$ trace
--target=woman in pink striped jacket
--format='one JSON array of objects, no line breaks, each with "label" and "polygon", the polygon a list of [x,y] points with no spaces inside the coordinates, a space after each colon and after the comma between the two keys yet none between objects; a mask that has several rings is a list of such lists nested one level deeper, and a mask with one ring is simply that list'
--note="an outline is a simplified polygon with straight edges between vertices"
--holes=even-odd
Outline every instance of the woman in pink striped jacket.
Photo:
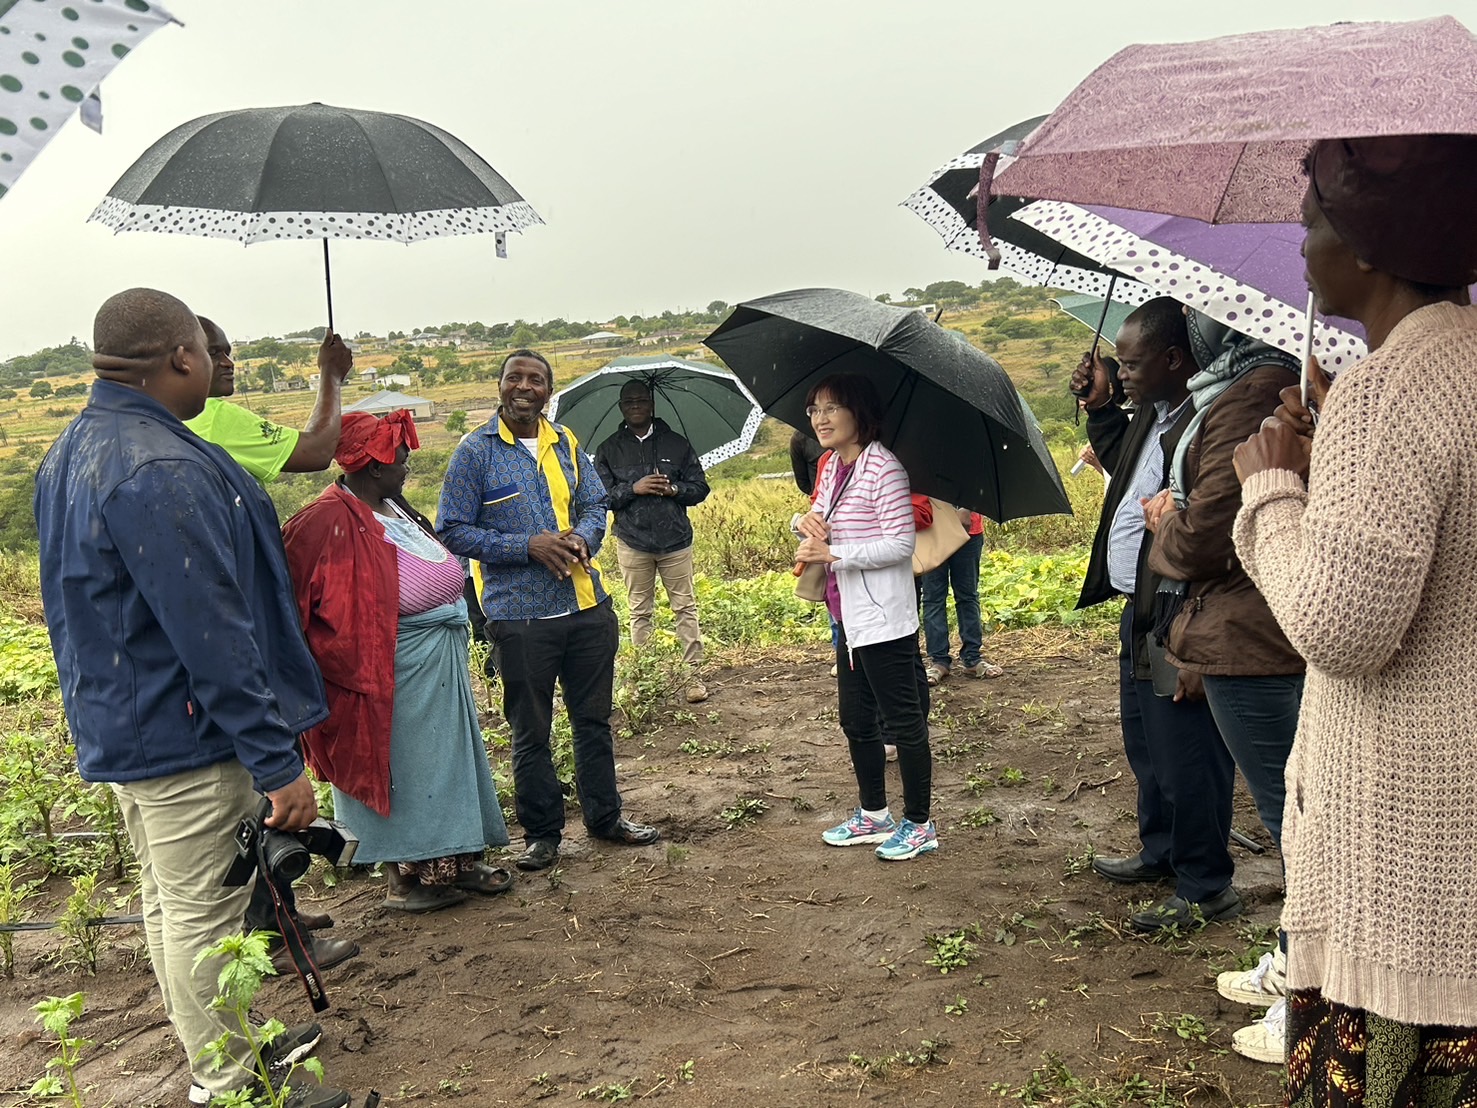
[{"label": "woman in pink striped jacket", "polygon": [[[878,442],[884,406],[870,379],[852,373],[823,378],[809,393],[807,411],[818,441],[836,454],[822,476],[812,511],[797,524],[803,537],[796,559],[828,566],[827,606],[840,625],[836,643],[839,714],[858,781],[860,802],[849,820],[823,833],[823,840],[834,847],[877,844],[876,855],[885,860],[906,860],[937,848],[936,828],[929,818],[932,764],[926,716],[927,691],[920,680],[917,601],[911,563],[916,536],[908,475],[895,456]],[[904,790],[903,819],[895,820],[887,806],[883,726],[896,745]]]}]

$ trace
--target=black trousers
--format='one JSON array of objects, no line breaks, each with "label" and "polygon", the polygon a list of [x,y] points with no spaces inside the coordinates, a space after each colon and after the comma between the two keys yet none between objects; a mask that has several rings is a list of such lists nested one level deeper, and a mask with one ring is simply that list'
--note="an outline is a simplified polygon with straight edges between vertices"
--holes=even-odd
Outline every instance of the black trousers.
[{"label": "black trousers", "polygon": [[1120,693],[1121,723],[1127,757],[1138,782],[1138,814],[1143,864],[1174,872],[1177,894],[1193,904],[1214,897],[1230,885],[1235,867],[1228,849],[1235,766],[1205,700],[1177,702],[1154,694],[1152,681],[1135,679],[1132,655],[1133,602],[1125,605],[1120,630]]},{"label": "black trousers", "polygon": [[[281,931],[270,889],[266,880],[259,871],[253,877],[253,888],[245,915],[245,928],[247,932],[259,930]],[[295,896],[290,882],[278,879],[273,881],[289,915],[296,918]]]},{"label": "black trousers", "polygon": [[916,633],[888,641],[854,648],[848,646],[844,625],[838,625],[836,649],[840,724],[847,738],[859,790],[860,805],[874,811],[887,807],[884,740],[892,741],[898,747],[898,761],[904,789],[904,817],[919,824],[929,821],[932,763],[927,724],[928,691]]},{"label": "black trousers", "polygon": [[621,816],[622,804],[616,783],[610,716],[612,710],[614,667],[620,627],[608,599],[597,606],[548,620],[488,621],[503,682],[505,718],[510,722],[517,816],[527,842],[560,842],[565,821],[564,799],[553,761],[550,743],[555,682],[560,684],[572,728],[576,788],[587,830],[598,836],[612,832]]}]

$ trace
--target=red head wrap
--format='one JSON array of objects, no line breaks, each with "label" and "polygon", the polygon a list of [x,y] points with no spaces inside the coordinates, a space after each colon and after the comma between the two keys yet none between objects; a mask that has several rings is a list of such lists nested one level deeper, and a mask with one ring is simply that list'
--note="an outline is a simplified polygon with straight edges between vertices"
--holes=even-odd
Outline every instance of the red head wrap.
[{"label": "red head wrap", "polygon": [[373,460],[388,465],[395,461],[399,447],[403,444],[413,451],[420,446],[413,415],[410,411],[401,409],[393,412],[381,419],[364,412],[352,412],[343,414],[339,444],[334,456],[345,472],[356,472],[364,468]]}]

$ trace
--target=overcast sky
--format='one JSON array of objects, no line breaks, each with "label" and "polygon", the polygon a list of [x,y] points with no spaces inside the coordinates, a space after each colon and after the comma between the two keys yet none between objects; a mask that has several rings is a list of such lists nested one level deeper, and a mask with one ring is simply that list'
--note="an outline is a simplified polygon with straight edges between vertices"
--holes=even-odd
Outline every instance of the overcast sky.
[{"label": "overcast sky", "polygon": [[184,25],[161,28],[103,83],[104,135],[70,121],[0,203],[0,359],[89,334],[97,304],[120,288],[145,284],[174,292],[240,339],[324,323],[321,247],[315,243],[238,244],[183,236],[112,232],[84,220],[117,178],[157,137],[195,116],[237,108],[316,101],[418,116],[456,134],[505,175],[548,223],[509,238],[509,259],[496,259],[491,235],[417,243],[334,243],[335,322],[342,333],[401,331],[452,320],[594,319],[744,299],[798,286],[832,285],[874,294],[943,279],[982,280],[980,262],[942,249],[940,238],[899,203],[941,163],[1009,123],[1053,109],[1080,79],[1122,46],[1348,20],[1407,19],[1450,13],[1477,29],[1477,0],[1237,0],[1227,3],[1060,0],[1032,3],[973,0],[538,0],[163,0]]}]

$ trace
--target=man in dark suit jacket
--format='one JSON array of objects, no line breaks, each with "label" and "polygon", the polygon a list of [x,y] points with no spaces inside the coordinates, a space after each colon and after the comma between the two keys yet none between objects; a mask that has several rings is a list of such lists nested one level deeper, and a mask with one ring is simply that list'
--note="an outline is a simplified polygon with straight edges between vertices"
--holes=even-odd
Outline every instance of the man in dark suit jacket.
[{"label": "man in dark suit jacket", "polygon": [[1183,672],[1157,696],[1151,669],[1166,663],[1151,636],[1158,579],[1147,566],[1152,537],[1145,524],[1142,505],[1166,485],[1174,449],[1194,413],[1186,383],[1197,370],[1180,304],[1161,297],[1139,307],[1127,318],[1117,336],[1118,378],[1136,411],[1132,418],[1114,400],[1108,368],[1100,357],[1085,357],[1072,378],[1074,390],[1092,387],[1085,398],[1090,442],[1107,473],[1111,475],[1078,608],[1090,606],[1120,595],[1126,598],[1120,629],[1120,701],[1125,750],[1138,782],[1138,816],[1142,850],[1128,858],[1095,858],[1092,869],[1104,878],[1123,883],[1175,881],[1175,895],[1129,917],[1136,930],[1149,931],[1239,915],[1243,904],[1231,884],[1234,867],[1228,851],[1234,766],[1206,704],[1196,675]]}]

